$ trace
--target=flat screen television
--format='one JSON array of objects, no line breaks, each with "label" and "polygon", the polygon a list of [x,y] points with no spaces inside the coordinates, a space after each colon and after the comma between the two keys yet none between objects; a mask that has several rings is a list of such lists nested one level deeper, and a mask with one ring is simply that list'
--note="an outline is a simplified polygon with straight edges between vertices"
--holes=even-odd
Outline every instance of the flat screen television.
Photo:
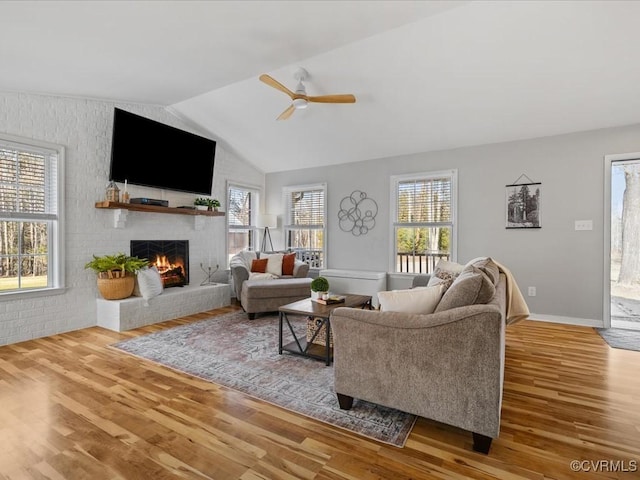
[{"label": "flat screen television", "polygon": [[112,142],[109,180],[131,184],[205,195],[211,195],[215,155],[216,142],[201,136],[119,109],[115,107]]}]

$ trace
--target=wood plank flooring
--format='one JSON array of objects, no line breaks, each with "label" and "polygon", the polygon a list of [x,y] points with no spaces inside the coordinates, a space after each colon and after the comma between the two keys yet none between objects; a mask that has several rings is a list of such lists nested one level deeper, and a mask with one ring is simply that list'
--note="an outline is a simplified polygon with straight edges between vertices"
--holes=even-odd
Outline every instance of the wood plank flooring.
[{"label": "wood plank flooring", "polygon": [[[528,321],[507,328],[505,386],[500,437],[494,441],[489,456],[472,452],[470,433],[422,418],[418,420],[404,449],[384,445],[253,399],[242,394],[111,349],[110,343],[239,309],[231,306],[119,334],[97,327],[8,346],[0,347],[0,479],[156,479],[352,479],[595,479],[640,478],[640,352],[611,349],[592,328]],[[578,471],[572,470],[572,461],[578,461]]]}]

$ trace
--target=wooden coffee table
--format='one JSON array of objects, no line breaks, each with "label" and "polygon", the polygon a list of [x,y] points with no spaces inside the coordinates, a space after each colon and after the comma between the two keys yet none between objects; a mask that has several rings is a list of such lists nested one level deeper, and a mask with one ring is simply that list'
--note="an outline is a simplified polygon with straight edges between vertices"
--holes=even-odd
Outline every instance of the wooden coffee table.
[{"label": "wooden coffee table", "polygon": [[[344,302],[327,305],[320,304],[310,299],[301,300],[279,307],[279,355],[285,351],[293,354],[325,361],[327,366],[331,364],[333,350],[330,344],[330,315],[335,308],[342,307],[371,308],[371,296],[361,295],[351,295],[347,294]],[[316,335],[325,326],[325,346],[311,342],[307,342],[306,333],[304,338],[297,337],[289,320],[288,314],[304,316],[321,319],[321,324],[317,326]],[[295,340],[283,346],[283,326],[285,322]]]}]

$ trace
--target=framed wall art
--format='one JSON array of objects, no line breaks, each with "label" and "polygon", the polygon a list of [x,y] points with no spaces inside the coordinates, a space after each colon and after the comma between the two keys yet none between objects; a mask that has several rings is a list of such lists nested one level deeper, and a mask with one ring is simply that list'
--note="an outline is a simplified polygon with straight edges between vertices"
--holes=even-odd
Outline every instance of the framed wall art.
[{"label": "framed wall art", "polygon": [[[506,186],[506,229],[527,228],[541,228],[540,211],[541,183],[532,181],[527,176],[523,174],[512,184]],[[519,182],[524,176],[528,182]]]}]

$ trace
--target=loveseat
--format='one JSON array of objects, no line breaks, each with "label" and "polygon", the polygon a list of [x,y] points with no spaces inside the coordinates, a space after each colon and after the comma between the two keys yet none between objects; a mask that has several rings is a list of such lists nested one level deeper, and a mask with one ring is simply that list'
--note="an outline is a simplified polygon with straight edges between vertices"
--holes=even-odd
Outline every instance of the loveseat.
[{"label": "loveseat", "polygon": [[294,253],[283,252],[276,252],[264,253],[252,251],[242,251],[232,257],[230,265],[234,290],[237,298],[250,319],[255,318],[256,313],[277,311],[280,306],[309,297],[311,278],[307,277],[310,265],[297,259]]},{"label": "loveseat", "polygon": [[[333,312],[331,323],[334,339],[334,385],[340,408],[350,409],[355,398],[397,409],[473,432],[473,449],[488,454],[492,439],[499,436],[505,355],[505,324],[508,290],[518,289],[514,282],[507,286],[507,270],[485,257],[474,265],[459,265],[458,272],[443,279],[433,277],[429,286],[409,291],[385,292],[386,300],[380,296],[381,312],[340,307]],[[385,311],[385,304],[391,304],[394,297],[398,304],[388,308],[406,311]],[[408,299],[412,296],[419,299],[410,306]],[[423,308],[432,313],[419,313]]]}]

